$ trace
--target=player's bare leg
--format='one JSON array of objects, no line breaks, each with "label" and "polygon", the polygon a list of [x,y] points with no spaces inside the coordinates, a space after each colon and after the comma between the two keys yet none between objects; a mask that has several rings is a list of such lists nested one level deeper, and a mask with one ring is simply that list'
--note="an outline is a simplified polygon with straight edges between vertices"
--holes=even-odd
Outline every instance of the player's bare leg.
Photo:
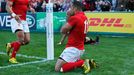
[{"label": "player's bare leg", "polygon": [[26,45],[30,43],[30,33],[28,32],[29,33],[24,33],[25,37],[24,38],[24,45]]},{"label": "player's bare leg", "polygon": [[20,30],[16,32],[16,35],[18,39],[17,41],[11,43],[11,48],[13,48],[12,54],[9,60],[9,62],[14,64],[18,63],[16,59],[16,54],[19,50],[21,45],[25,44],[24,43],[24,39],[25,35],[23,31],[21,30]]},{"label": "player's bare leg", "polygon": [[9,54],[9,49],[11,53],[11,48],[14,48],[12,52],[12,54],[9,60],[9,62],[14,63],[12,64],[17,63],[18,63],[16,59],[16,54],[19,50],[20,46],[28,44],[30,41],[30,33],[25,33],[21,30],[20,30],[16,32],[16,35],[18,39],[19,40],[12,43],[9,43],[7,44],[8,48],[7,46],[8,52]]},{"label": "player's bare leg", "polygon": [[61,68],[63,64],[68,63],[61,59],[58,59],[55,65],[55,71],[60,72],[61,72]]}]

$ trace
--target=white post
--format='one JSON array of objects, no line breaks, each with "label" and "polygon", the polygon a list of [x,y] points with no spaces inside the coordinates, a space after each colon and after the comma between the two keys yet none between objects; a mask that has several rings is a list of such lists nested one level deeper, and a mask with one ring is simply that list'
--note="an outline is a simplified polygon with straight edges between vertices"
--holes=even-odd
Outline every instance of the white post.
[{"label": "white post", "polygon": [[46,6],[46,26],[47,40],[47,59],[50,60],[54,60],[54,45],[53,32],[53,3],[51,3],[49,2]]}]

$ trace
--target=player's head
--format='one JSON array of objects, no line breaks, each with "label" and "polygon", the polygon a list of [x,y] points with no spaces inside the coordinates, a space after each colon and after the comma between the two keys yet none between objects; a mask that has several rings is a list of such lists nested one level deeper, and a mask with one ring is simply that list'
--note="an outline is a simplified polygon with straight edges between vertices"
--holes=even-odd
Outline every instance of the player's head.
[{"label": "player's head", "polygon": [[70,9],[72,13],[75,13],[77,11],[82,11],[83,7],[82,3],[79,1],[74,1],[72,4]]}]

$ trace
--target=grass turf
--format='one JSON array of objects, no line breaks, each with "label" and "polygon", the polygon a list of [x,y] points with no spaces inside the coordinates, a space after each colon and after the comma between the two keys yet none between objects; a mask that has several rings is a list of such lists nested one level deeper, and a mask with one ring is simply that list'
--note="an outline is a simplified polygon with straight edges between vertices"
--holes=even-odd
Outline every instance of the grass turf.
[{"label": "grass turf", "polygon": [[[134,59],[134,38],[132,37],[108,37],[100,36],[100,43],[97,45],[85,45],[86,52],[85,53],[82,58],[86,59],[87,58],[92,58],[96,60],[98,62],[99,66],[98,68],[91,70],[91,72],[86,75],[134,75],[134,63],[133,65]],[[51,61],[42,62],[34,64],[30,64],[26,65],[13,67],[0,69],[0,75],[64,75],[83,75],[82,69],[76,69],[73,71],[65,73],[59,73],[54,71],[54,66],[56,62],[56,60],[64,48],[65,46],[65,44],[59,46],[55,44],[57,44],[61,37],[61,35],[59,34],[55,34],[54,36],[54,40],[55,48],[54,46],[55,52],[55,59]],[[31,42],[29,45],[21,47],[20,51],[17,53],[29,56],[33,56],[42,57],[46,58],[46,38],[44,33],[31,33]],[[15,34],[14,36],[11,32],[5,31],[0,31],[0,52],[5,52],[5,44],[8,42],[10,42],[16,39]],[[8,63],[8,59],[7,55],[0,55],[0,67],[4,67],[5,66],[10,65],[12,64]],[[28,62],[37,61],[37,59],[26,58],[22,57],[17,57],[18,61],[20,61],[20,63]],[[96,36],[89,36],[93,38]]]}]

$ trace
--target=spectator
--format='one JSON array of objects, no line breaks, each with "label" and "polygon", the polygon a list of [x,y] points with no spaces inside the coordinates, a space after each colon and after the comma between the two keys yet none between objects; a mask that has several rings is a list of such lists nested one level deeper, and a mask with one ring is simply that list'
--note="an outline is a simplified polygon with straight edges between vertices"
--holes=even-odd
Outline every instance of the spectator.
[{"label": "spectator", "polygon": [[96,10],[95,0],[89,0],[90,6],[90,11],[92,11]]},{"label": "spectator", "polygon": [[45,12],[46,10],[46,3],[48,2],[44,1],[43,2],[42,6],[41,6],[43,11]]},{"label": "spectator", "polygon": [[82,0],[82,4],[84,5],[84,11],[89,11],[90,9],[90,5],[89,0]]},{"label": "spectator", "polygon": [[29,4],[30,4],[31,7],[35,9],[37,6],[37,1],[35,0],[30,0]]},{"label": "spectator", "polygon": [[49,0],[45,0],[45,1],[47,4]]},{"label": "spectator", "polygon": [[112,0],[112,9],[114,12],[117,6],[117,0]]},{"label": "spectator", "polygon": [[117,6],[116,10],[119,11],[125,11],[126,10],[126,6],[127,0],[118,0],[117,2]]},{"label": "spectator", "polygon": [[[94,10],[99,11],[111,11],[109,10],[116,11],[114,10],[119,11],[127,11],[125,10],[130,11],[134,11],[134,0],[75,0],[78,1],[82,2],[83,6],[84,4],[85,10],[86,11],[96,11]],[[71,4],[73,0],[52,0],[50,1],[54,3],[54,12],[62,11],[65,12],[69,9]],[[49,0],[28,0],[31,2],[29,2],[32,7],[33,8],[38,12],[42,12],[46,11],[46,2],[47,4]],[[6,4],[6,0],[0,0],[0,12],[4,12],[2,13],[6,12],[5,8]]]},{"label": "spectator", "polygon": [[96,10],[96,7],[95,0],[83,0],[82,3],[84,5],[85,9],[85,11],[92,11]]},{"label": "spectator", "polygon": [[1,12],[3,13],[7,12],[6,9],[6,1],[2,1],[1,4]]},{"label": "spectator", "polygon": [[0,2],[0,13],[1,11],[1,0]]},{"label": "spectator", "polygon": [[61,7],[59,3],[54,3],[53,7],[53,11],[56,12],[60,11],[61,9]]},{"label": "spectator", "polygon": [[72,2],[71,0],[66,0],[63,5],[62,7],[62,11],[65,12],[68,10],[69,10],[70,7]]},{"label": "spectator", "polygon": [[62,11],[62,7],[64,2],[64,0],[57,0],[57,4],[59,5],[59,11]]},{"label": "spectator", "polygon": [[100,4],[101,6],[100,0],[96,0],[95,3],[96,7],[96,11],[101,11],[101,9]]},{"label": "spectator", "polygon": [[127,5],[126,3],[126,7],[127,11],[134,11],[134,0],[128,0]]},{"label": "spectator", "polygon": [[111,7],[111,3],[107,0],[101,0],[100,5],[102,11],[110,11]]},{"label": "spectator", "polygon": [[35,7],[35,11],[40,12],[44,11],[43,10],[42,6],[43,2],[43,0],[37,0],[37,6]]}]

